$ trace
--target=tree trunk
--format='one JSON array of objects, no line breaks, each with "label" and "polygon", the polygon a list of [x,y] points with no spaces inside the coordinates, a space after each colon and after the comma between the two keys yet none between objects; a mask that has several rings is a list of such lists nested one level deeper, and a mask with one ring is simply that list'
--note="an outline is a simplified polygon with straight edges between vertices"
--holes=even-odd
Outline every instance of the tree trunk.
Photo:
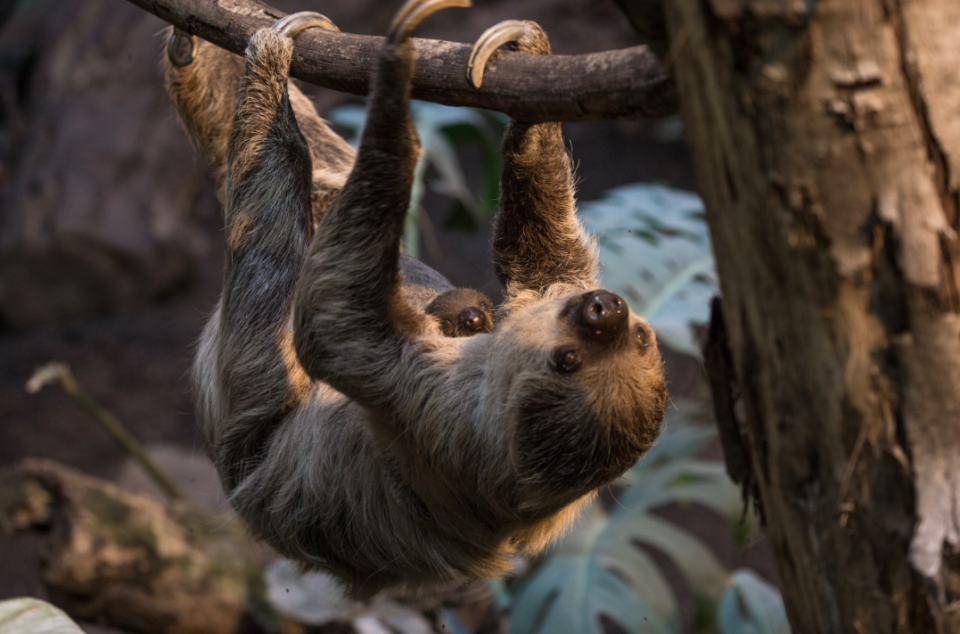
[{"label": "tree trunk", "polygon": [[960,181],[960,46],[960,2],[950,0],[665,0],[666,14],[682,112],[708,214],[719,269],[727,334],[746,414],[742,426],[753,474],[777,559],[789,616],[795,632],[960,632],[960,312],[958,216]]}]

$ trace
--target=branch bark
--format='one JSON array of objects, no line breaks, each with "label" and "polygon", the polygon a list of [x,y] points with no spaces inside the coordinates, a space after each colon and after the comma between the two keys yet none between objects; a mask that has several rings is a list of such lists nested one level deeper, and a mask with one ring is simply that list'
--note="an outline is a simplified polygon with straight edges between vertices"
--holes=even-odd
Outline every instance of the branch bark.
[{"label": "branch bark", "polygon": [[[655,55],[646,46],[575,56],[554,55],[547,57],[503,51],[494,56],[485,74],[482,89],[473,89],[465,79],[470,45],[434,40],[414,39],[418,62],[413,84],[412,98],[454,106],[468,106],[499,111],[518,121],[533,122],[659,117],[677,113],[678,105],[675,83],[662,69]],[[381,38],[312,29],[298,37],[291,75],[308,83],[356,95],[366,95]],[[286,14],[255,0],[214,0],[206,3],[189,0],[130,0],[133,4],[182,29],[237,54],[242,54],[252,34]]]}]

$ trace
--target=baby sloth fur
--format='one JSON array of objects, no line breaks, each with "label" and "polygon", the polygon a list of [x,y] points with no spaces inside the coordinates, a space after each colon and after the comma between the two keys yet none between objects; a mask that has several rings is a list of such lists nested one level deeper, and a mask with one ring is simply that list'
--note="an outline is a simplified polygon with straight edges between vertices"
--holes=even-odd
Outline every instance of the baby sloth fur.
[{"label": "baby sloth fur", "polygon": [[[205,43],[192,64],[167,67],[167,85],[182,121],[222,177],[227,249],[222,297],[202,336],[193,374],[201,429],[231,503],[255,533],[287,557],[338,576],[355,596],[367,596],[387,586],[415,587],[447,580],[496,576],[509,568],[511,554],[536,552],[554,539],[596,489],[621,475],[652,445],[659,431],[666,396],[661,361],[652,329],[617,296],[598,287],[596,250],[576,219],[571,166],[558,123],[510,123],[503,144],[504,169],[493,243],[494,266],[506,296],[495,325],[485,296],[459,294],[443,277],[399,250],[420,145],[407,106],[415,55],[406,38],[417,21],[451,0],[413,0],[402,10],[380,52],[361,142],[357,154],[318,117],[311,104],[288,80],[295,33],[263,28],[251,38],[244,61]],[[455,315],[478,300],[489,326],[468,337],[444,336],[440,315]],[[535,24],[526,22],[513,47],[526,53],[549,54],[547,38]]]}]

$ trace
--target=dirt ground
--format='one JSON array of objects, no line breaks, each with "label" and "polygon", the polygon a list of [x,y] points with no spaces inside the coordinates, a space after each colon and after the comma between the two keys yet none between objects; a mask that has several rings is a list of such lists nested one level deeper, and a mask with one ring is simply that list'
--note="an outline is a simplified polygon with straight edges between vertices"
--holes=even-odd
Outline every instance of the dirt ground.
[{"label": "dirt ground", "polygon": [[[52,360],[68,362],[81,384],[145,445],[171,444],[202,455],[202,448],[195,429],[187,376],[198,335],[219,294],[222,260],[218,205],[209,179],[205,179],[195,201],[194,223],[212,247],[192,260],[188,281],[158,300],[98,317],[63,320],[58,323],[0,330],[0,468],[28,456],[48,457],[95,475],[116,480],[124,465],[125,455],[73,402],[54,387],[30,396],[23,388],[35,367]],[[606,189],[637,181],[658,182],[693,190],[695,182],[688,152],[680,137],[662,134],[669,122],[622,121],[568,124],[563,127],[578,165],[580,199],[595,199]],[[503,18],[538,19],[550,33],[555,53],[581,53],[638,44],[625,19],[608,0],[528,0],[520,2],[502,1],[477,2],[474,11],[442,14],[424,27],[422,36],[469,42],[486,27]],[[439,256],[426,250],[423,258],[457,285],[476,287],[495,297],[499,293],[489,258],[490,228],[485,225],[477,235],[438,230]],[[0,536],[0,599],[20,595],[44,596],[37,571],[36,538]],[[763,543],[744,554],[736,551],[731,540],[718,536],[718,520],[694,509],[675,509],[667,512],[711,541],[727,565],[751,565],[770,578],[775,578],[774,568]],[[321,9],[347,32],[382,33],[396,3],[354,1],[325,4]],[[690,358],[667,355],[670,390],[676,396],[702,396],[699,364]],[[447,202],[430,195],[425,204],[435,227],[439,227]],[[315,90],[321,111],[345,100],[342,96]],[[318,8],[289,1],[272,3],[289,11]],[[112,0],[118,10],[130,9],[122,0]],[[196,160],[196,170],[205,170],[201,161]]]}]

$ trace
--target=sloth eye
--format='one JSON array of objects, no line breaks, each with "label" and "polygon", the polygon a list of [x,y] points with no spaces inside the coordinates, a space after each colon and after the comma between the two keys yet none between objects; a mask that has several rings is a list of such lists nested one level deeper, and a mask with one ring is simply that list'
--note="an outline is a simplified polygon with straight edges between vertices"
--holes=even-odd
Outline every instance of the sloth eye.
[{"label": "sloth eye", "polygon": [[558,347],[554,354],[554,364],[558,372],[566,374],[576,372],[582,365],[582,361],[579,349],[576,346],[570,345]]},{"label": "sloth eye", "polygon": [[637,324],[634,330],[634,336],[635,340],[640,347],[645,348],[649,345],[652,333],[645,327],[641,324]]}]

